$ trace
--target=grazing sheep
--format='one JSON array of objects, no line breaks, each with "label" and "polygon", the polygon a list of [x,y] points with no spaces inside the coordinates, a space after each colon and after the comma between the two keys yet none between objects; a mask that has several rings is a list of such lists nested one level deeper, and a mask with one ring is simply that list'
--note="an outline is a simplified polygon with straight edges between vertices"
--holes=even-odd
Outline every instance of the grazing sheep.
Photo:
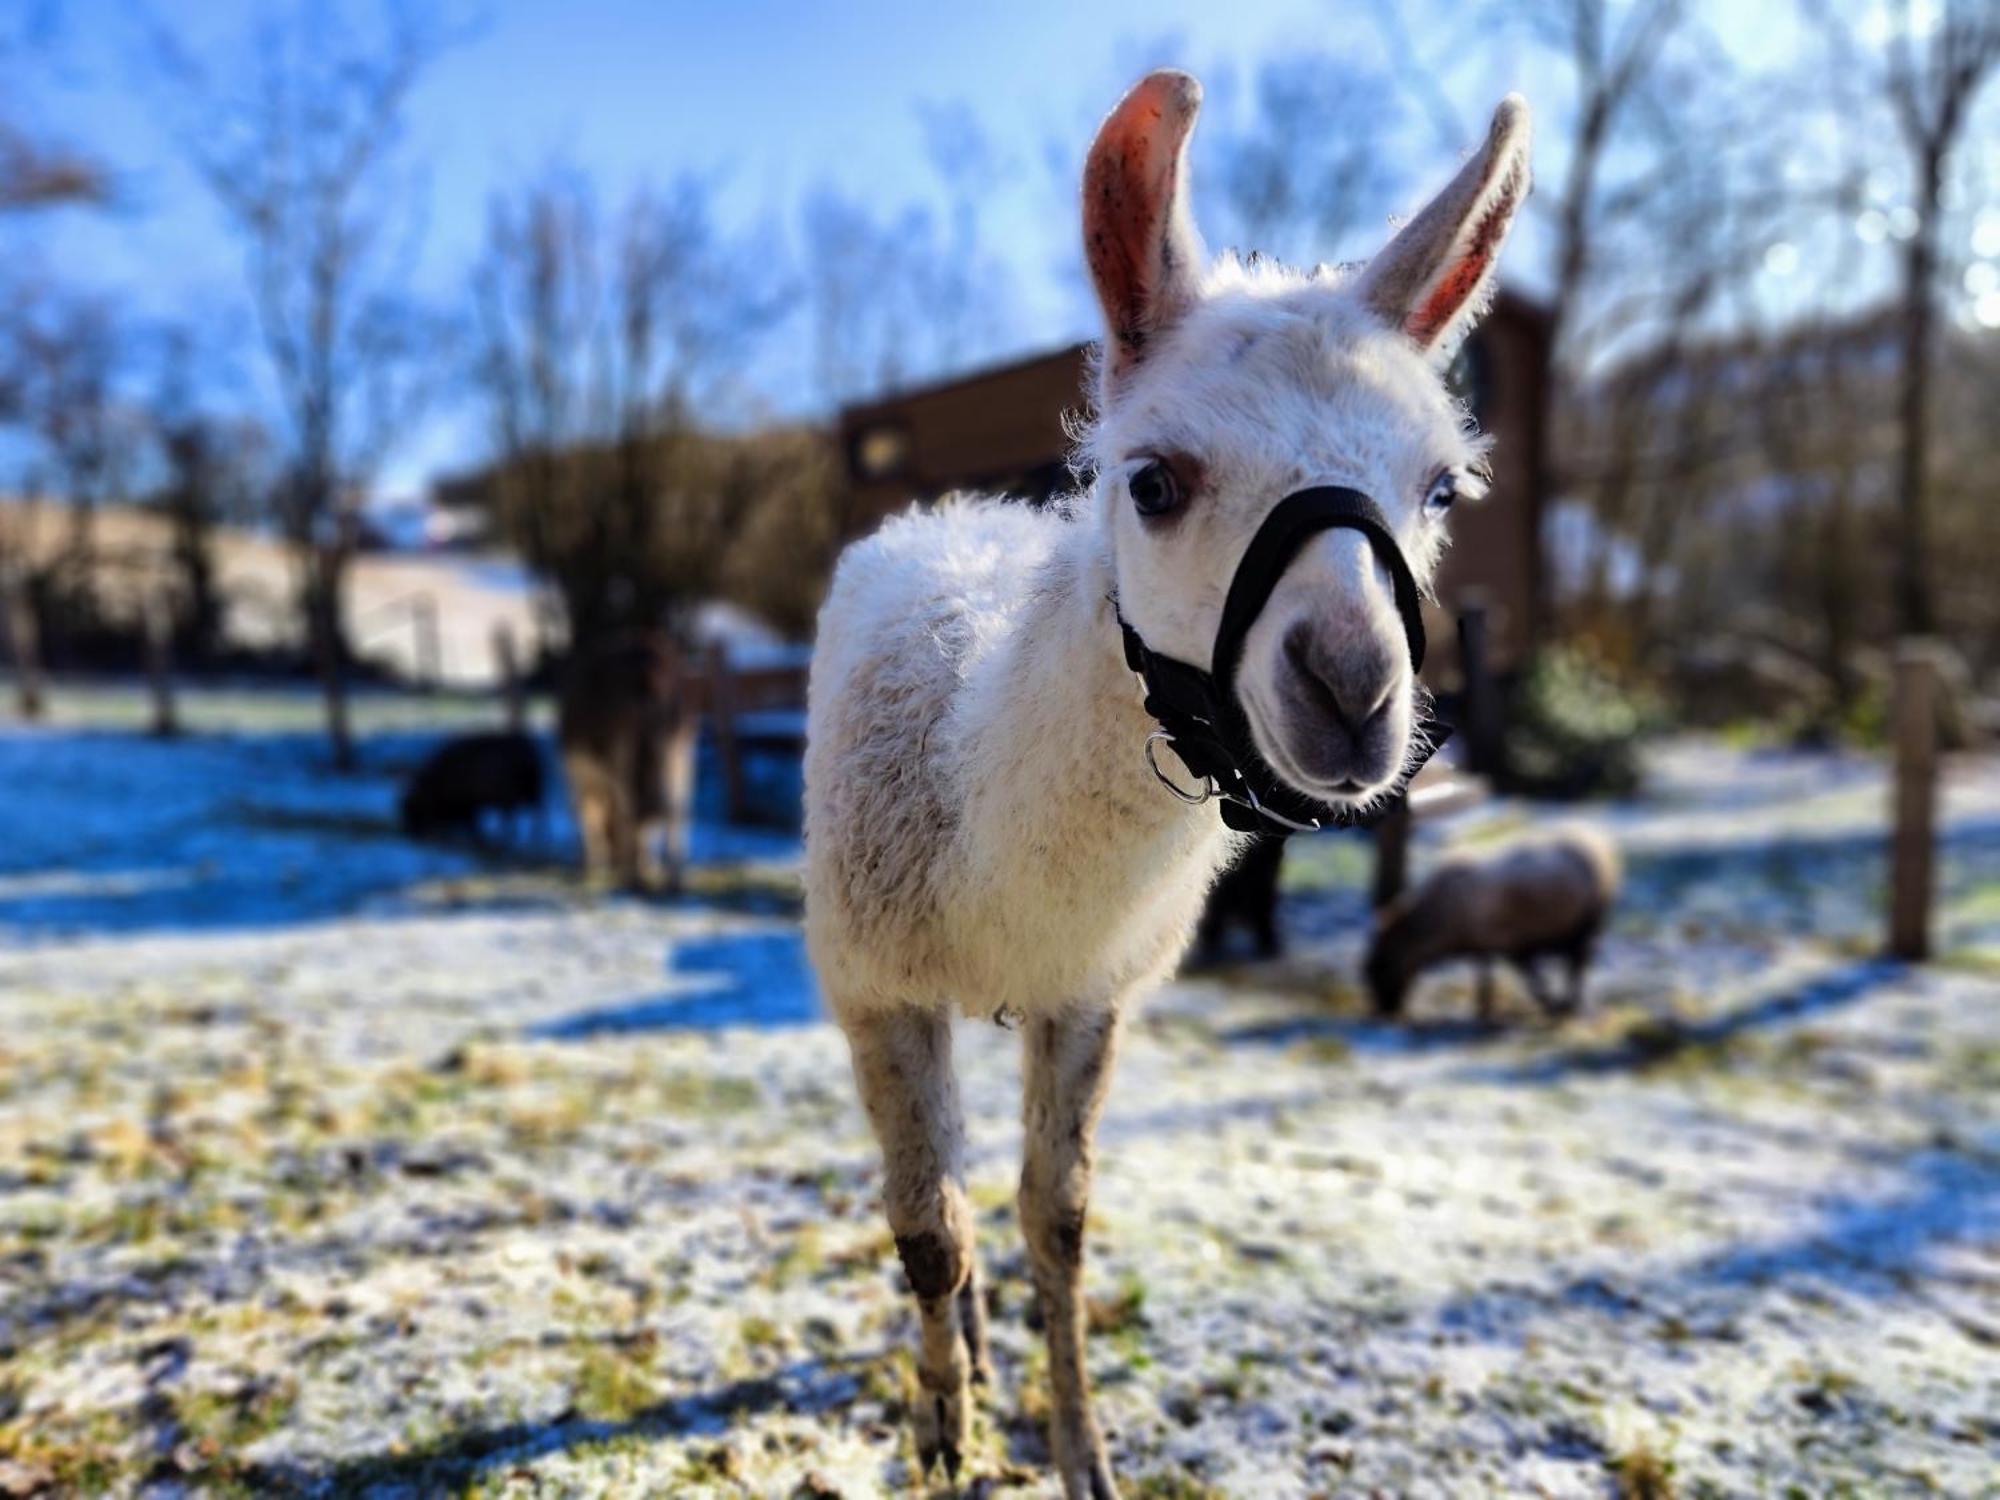
[{"label": "grazing sheep", "polygon": [[467,735],[450,739],[433,751],[413,774],[400,800],[400,821],[404,832],[415,839],[450,834],[477,836],[484,813],[495,810],[511,821],[517,813],[539,814],[543,809],[544,775],[541,757],[529,736],[511,731]]},{"label": "grazing sheep", "polygon": [[807,936],[826,1002],[848,1038],[859,1094],[885,1157],[884,1206],[921,1319],[913,1424],[921,1467],[957,1471],[969,1428],[969,1386],[989,1369],[951,1036],[953,1011],[1019,1023],[1025,1050],[1025,1151],[1018,1204],[1049,1349],[1051,1456],[1070,1500],[1106,1500],[1116,1492],[1085,1376],[1083,1254],[1094,1132],[1124,1011],[1172,970],[1189,941],[1208,885],[1246,832],[1283,805],[1331,818],[1391,799],[1421,755],[1419,590],[1435,569],[1451,501],[1470,490],[1483,448],[1443,378],[1455,349],[1488,300],[1499,245],[1528,184],[1526,106],[1505,101],[1482,148],[1366,269],[1298,272],[1264,260],[1206,262],[1187,207],[1186,147],[1201,95],[1192,77],[1164,70],[1140,82],[1102,125],[1084,170],[1083,248],[1107,322],[1095,411],[1081,445],[1092,488],[1048,509],[961,500],[891,522],[843,556],[822,613],[810,684],[806,768]]},{"label": "grazing sheep", "polygon": [[[1461,957],[1480,961],[1478,1004],[1481,1020],[1490,1022],[1493,1013],[1492,966],[1495,959],[1507,959],[1520,971],[1537,1001],[1550,1013],[1575,1011],[1583,1002],[1583,973],[1620,886],[1620,863],[1615,849],[1603,836],[1584,828],[1568,828],[1515,841],[1489,853],[1452,855],[1417,888],[1384,911],[1364,969],[1378,1014],[1400,1014],[1410,985],[1426,968]],[[1536,966],[1541,958],[1564,958],[1569,972],[1568,994],[1560,1003],[1549,993]]]},{"label": "grazing sheep", "polygon": [[634,632],[614,637],[578,654],[566,678],[558,708],[558,738],[589,875],[608,878],[627,889],[678,888],[685,864],[692,795],[695,732],[698,725],[698,681],[686,670],[682,654],[659,632]]}]

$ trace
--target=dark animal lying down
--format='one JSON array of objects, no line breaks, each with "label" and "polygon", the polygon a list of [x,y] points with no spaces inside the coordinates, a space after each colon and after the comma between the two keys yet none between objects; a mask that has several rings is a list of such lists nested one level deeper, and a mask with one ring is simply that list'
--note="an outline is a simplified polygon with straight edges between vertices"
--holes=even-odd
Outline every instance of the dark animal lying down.
[{"label": "dark animal lying down", "polygon": [[456,737],[440,745],[413,774],[401,798],[400,815],[403,831],[413,837],[479,833],[481,818],[489,809],[510,817],[519,812],[540,812],[544,797],[544,772],[540,755],[530,737],[516,733],[485,733]]}]

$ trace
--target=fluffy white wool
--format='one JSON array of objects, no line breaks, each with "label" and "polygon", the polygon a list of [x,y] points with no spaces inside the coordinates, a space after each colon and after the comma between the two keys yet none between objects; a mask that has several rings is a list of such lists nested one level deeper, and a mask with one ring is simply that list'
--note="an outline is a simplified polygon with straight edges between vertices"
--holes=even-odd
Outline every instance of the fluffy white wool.
[{"label": "fluffy white wool", "polygon": [[[1155,648],[1204,665],[1235,564],[1271,503],[1305,483],[1344,482],[1382,498],[1415,570],[1427,578],[1444,543],[1444,525],[1421,502],[1438,470],[1476,464],[1482,447],[1431,365],[1404,339],[1372,320],[1337,279],[1224,260],[1210,278],[1209,295],[1160,345],[1081,444],[1101,475],[1093,491],[1051,511],[967,498],[894,519],[843,556],[822,615],[811,690],[807,763],[808,926],[814,959],[835,1008],[950,1000],[974,1012],[1105,1001],[1166,974],[1184,946],[1206,889],[1232,847],[1212,807],[1186,808],[1156,784],[1141,755],[1151,725],[1123,660],[1111,594]],[[1353,635],[1401,642],[1387,577],[1351,532],[1320,537],[1287,572],[1245,648],[1244,691],[1254,697],[1287,622],[1311,611],[1346,610]],[[1207,468],[1205,498],[1165,536],[1143,529],[1124,497],[1132,455],[1165,447],[1201,452]]]},{"label": "fluffy white wool", "polygon": [[[1476,468],[1485,450],[1440,374],[1448,339],[1414,334],[1399,296],[1433,309],[1448,278],[1453,340],[1489,296],[1493,251],[1526,181],[1526,115],[1516,99],[1503,103],[1485,149],[1369,270],[1353,276],[1224,258],[1197,272],[1173,137],[1128,155],[1125,131],[1186,130],[1200,93],[1190,80],[1164,73],[1144,82],[1106,126],[1086,179],[1085,240],[1093,248],[1151,224],[1166,238],[1144,277],[1107,250],[1099,283],[1116,347],[1079,450],[1097,477],[1092,491],[1051,512],[963,499],[893,521],[843,557],[823,612],[810,692],[806,786],[808,939],[831,1006],[843,1017],[888,1005],[954,1003],[973,1013],[1112,1003],[1170,971],[1232,843],[1212,807],[1187,807],[1157,785],[1142,756],[1151,724],[1124,663],[1111,597],[1155,650],[1206,667],[1228,586],[1244,549],[1274,503],[1307,484],[1348,484],[1382,505],[1419,580],[1428,581],[1445,541],[1445,519],[1424,503],[1443,473]],[[1314,538],[1288,568],[1247,637],[1237,682],[1260,752],[1295,786],[1364,805],[1396,790],[1393,763],[1371,784],[1321,787],[1288,763],[1286,633],[1307,628],[1354,681],[1381,681],[1390,744],[1408,742],[1413,684],[1389,579],[1359,534],[1341,529]],[[1137,516],[1127,494],[1132,472],[1168,452],[1199,470],[1199,494],[1165,522]],[[1120,175],[1136,159],[1159,167],[1152,175]]]}]

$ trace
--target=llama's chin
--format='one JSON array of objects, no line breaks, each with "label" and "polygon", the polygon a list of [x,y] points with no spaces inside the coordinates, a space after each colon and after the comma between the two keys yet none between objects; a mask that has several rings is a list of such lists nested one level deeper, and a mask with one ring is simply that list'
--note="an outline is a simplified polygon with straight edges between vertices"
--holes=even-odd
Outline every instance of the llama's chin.
[{"label": "llama's chin", "polygon": [[1394,792],[1409,757],[1409,712],[1405,704],[1379,715],[1357,736],[1341,724],[1291,704],[1285,712],[1266,716],[1253,699],[1245,704],[1254,742],[1263,758],[1280,779],[1303,796],[1338,809],[1361,812]]}]

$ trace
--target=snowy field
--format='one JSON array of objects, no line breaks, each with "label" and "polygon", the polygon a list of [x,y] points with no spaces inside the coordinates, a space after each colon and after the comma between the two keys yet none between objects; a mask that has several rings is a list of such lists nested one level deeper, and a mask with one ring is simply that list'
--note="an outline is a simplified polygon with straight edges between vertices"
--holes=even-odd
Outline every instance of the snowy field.
[{"label": "snowy field", "polygon": [[[136,696],[59,694],[53,728],[0,727],[0,1493],[877,1495],[911,1480],[902,1411],[913,1318],[874,1199],[875,1166],[836,1033],[819,1018],[797,931],[796,847],[776,837],[708,837],[695,897],[679,904],[597,900],[534,850],[508,859],[408,845],[391,828],[395,781],[447,713],[415,701],[363,700],[364,773],[323,774],[309,700],[219,695],[189,703],[199,735],[168,745],[138,737]],[[1289,960],[1174,985],[1132,1025],[1104,1129],[1090,1252],[1100,1406],[1126,1495],[2000,1495],[2000,762],[1962,762],[1949,784],[1943,961],[1918,973],[1877,960],[1882,775],[1862,758],[1767,754],[1682,741],[1660,751],[1646,798],[1595,812],[1626,848],[1631,886],[1582,1020],[1471,1027],[1468,975],[1441,975],[1404,1028],[1367,1022],[1349,981],[1362,932],[1364,848],[1352,838],[1296,846],[1288,868]],[[982,1414],[967,1494],[1042,1494],[1041,1364],[1010,1200],[1018,1147],[1016,1038],[970,1023],[959,1033],[999,1375]],[[1418,865],[1446,839],[1491,839],[1542,814],[1500,803],[1423,834]]]}]

